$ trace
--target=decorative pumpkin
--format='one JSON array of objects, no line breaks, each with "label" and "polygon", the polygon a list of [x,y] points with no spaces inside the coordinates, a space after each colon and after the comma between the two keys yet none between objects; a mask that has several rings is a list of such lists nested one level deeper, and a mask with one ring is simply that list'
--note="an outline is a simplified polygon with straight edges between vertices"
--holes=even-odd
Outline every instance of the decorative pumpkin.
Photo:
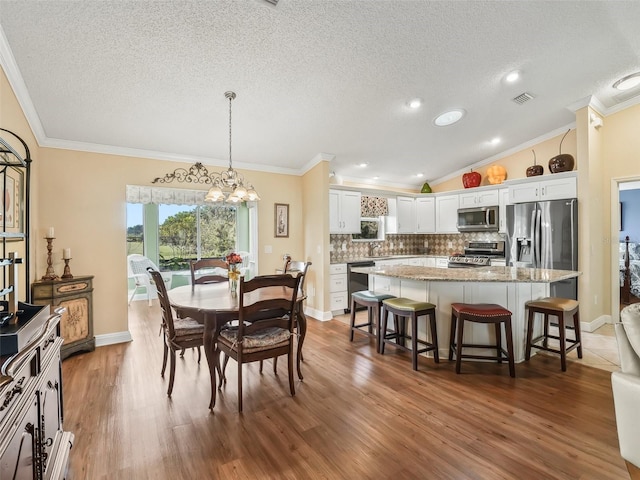
[{"label": "decorative pumpkin", "polygon": [[507,176],[506,170],[503,166],[497,165],[492,165],[487,169],[486,176],[490,184],[494,185],[503,183]]}]

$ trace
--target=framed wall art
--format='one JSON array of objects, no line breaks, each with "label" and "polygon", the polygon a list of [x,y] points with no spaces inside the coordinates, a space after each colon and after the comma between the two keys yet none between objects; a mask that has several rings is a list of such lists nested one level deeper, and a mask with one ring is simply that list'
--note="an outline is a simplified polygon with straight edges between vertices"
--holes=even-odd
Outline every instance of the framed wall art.
[{"label": "framed wall art", "polygon": [[[0,175],[4,190],[2,202],[3,207],[0,212],[0,226],[4,226],[4,231],[8,233],[24,233],[24,174],[21,169],[9,166],[6,166],[3,170],[3,175]],[[19,240],[19,238],[12,238],[10,237],[6,240]]]},{"label": "framed wall art", "polygon": [[276,203],[274,210],[274,221],[275,225],[274,227],[275,231],[274,236],[277,238],[285,238],[289,237],[289,204],[282,204]]}]

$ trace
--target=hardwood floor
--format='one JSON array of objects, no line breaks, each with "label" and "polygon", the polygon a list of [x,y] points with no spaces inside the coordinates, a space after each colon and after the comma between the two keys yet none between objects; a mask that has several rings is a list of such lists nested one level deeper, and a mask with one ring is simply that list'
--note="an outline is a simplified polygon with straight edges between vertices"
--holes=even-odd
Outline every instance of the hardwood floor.
[{"label": "hardwood floor", "polygon": [[70,458],[68,479],[375,479],[628,479],[628,473],[619,454],[609,372],[572,362],[563,374],[556,358],[537,355],[528,363],[516,364],[516,379],[508,376],[507,365],[466,362],[461,375],[455,375],[453,363],[420,358],[418,373],[412,370],[410,355],[388,348],[383,357],[374,351],[373,340],[357,335],[353,343],[348,342],[348,327],[338,321],[320,322],[310,319],[305,346],[304,381],[296,383],[296,397],[289,396],[285,361],[279,362],[277,377],[269,364],[260,375],[257,364],[244,366],[244,414],[237,414],[236,362],[228,362],[227,383],[219,393],[215,411],[209,412],[209,374],[205,359],[198,365],[196,351],[189,351],[177,363],[173,398],[166,397],[167,378],[161,379],[162,339],[158,336],[160,313],[156,300],[151,308],[144,302],[132,302],[130,320],[133,342],[97,348],[95,352],[72,356],[63,362],[65,428],[76,435]]}]

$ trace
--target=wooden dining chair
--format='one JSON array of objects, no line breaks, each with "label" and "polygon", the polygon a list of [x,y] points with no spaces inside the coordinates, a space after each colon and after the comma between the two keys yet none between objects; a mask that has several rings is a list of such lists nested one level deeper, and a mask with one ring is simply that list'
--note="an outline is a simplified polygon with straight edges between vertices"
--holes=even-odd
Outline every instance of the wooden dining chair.
[{"label": "wooden dining chair", "polygon": [[196,284],[201,284],[216,283],[228,281],[228,272],[229,266],[224,260],[216,258],[217,259],[209,259],[191,260],[190,263],[191,279],[192,289],[194,289]]},{"label": "wooden dining chair", "polygon": [[284,273],[288,273],[295,276],[296,275],[301,276],[300,291],[299,295],[306,295],[304,288],[304,285],[308,268],[312,265],[312,262],[296,261],[290,260],[285,264]]},{"label": "wooden dining chair", "polygon": [[168,357],[170,356],[170,374],[167,395],[171,396],[174,384],[176,355],[176,351],[194,347],[198,347],[198,362],[200,362],[201,356],[200,346],[204,344],[203,338],[204,330],[204,325],[189,317],[179,318],[174,318],[172,309],[168,298],[167,291],[159,271],[149,268],[148,270],[156,286],[162,314],[162,330],[164,347],[163,350],[163,359],[161,375],[164,378],[165,371]]},{"label": "wooden dining chair", "polygon": [[[259,276],[247,281],[241,276],[239,294],[239,312],[237,325],[221,329],[217,342],[218,350],[238,362],[238,411],[242,413],[242,364],[287,355],[289,384],[291,396],[296,395],[293,376],[294,322],[296,303],[301,278],[288,275]],[[221,376],[221,385],[224,378],[224,367]]]}]

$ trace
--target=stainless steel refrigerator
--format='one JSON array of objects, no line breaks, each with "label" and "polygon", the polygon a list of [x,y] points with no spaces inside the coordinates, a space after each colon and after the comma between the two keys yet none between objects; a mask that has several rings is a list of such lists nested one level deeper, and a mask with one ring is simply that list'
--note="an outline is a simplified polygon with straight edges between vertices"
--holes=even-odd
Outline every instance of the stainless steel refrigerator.
[{"label": "stainless steel refrigerator", "polygon": [[[578,248],[577,199],[566,199],[549,201],[507,205],[506,261],[509,266],[570,270],[578,270]],[[577,277],[573,279],[557,282],[551,284],[551,295],[555,297],[577,299]]]}]

